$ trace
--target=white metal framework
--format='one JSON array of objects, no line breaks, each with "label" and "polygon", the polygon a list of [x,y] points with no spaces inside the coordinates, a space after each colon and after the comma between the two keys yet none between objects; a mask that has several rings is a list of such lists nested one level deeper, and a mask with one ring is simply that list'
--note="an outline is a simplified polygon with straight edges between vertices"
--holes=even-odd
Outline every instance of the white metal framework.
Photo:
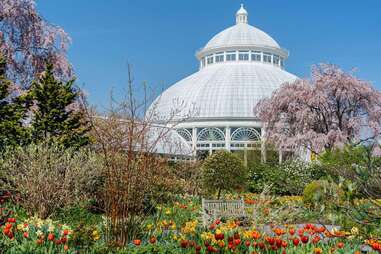
[{"label": "white metal framework", "polygon": [[[226,149],[230,151],[241,150],[260,150],[263,154],[264,146],[263,138],[265,130],[262,124],[254,113],[254,108],[260,100],[269,96],[284,83],[296,81],[297,77],[284,69],[284,63],[289,55],[288,51],[280,47],[278,43],[270,36],[261,30],[249,24],[248,13],[241,5],[235,16],[236,24],[215,35],[202,49],[196,52],[196,56],[200,63],[200,69],[195,73],[181,80],[164,91],[153,103],[155,111],[160,115],[160,119],[170,116],[174,109],[179,109],[173,102],[180,101],[184,106],[178,114],[172,119],[179,135],[190,145],[195,155],[199,151],[211,153],[215,150]],[[189,113],[194,111],[198,112],[194,115]]]}]

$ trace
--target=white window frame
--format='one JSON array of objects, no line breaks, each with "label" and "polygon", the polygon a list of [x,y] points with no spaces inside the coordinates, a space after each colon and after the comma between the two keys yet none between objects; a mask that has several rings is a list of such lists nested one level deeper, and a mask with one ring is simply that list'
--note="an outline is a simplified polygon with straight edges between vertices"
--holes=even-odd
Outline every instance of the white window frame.
[{"label": "white window frame", "polygon": [[238,51],[238,60],[241,61],[249,61],[250,57],[250,52],[248,51]]},{"label": "white window frame", "polygon": [[[236,51],[227,51],[226,54],[226,61],[237,61]],[[232,59],[233,58],[235,59]]]},{"label": "white window frame", "polygon": [[[262,53],[259,51],[251,51],[251,61],[261,62],[262,60]],[[259,60],[256,59],[259,57]]]},{"label": "white window frame", "polygon": [[263,62],[268,63],[272,63],[272,54],[270,53],[265,52],[264,54],[263,52]]},{"label": "white window frame", "polygon": [[[218,53],[216,53],[215,58],[215,62],[217,63],[226,61],[225,60],[224,53],[222,52]],[[222,58],[220,61],[221,56]]]}]

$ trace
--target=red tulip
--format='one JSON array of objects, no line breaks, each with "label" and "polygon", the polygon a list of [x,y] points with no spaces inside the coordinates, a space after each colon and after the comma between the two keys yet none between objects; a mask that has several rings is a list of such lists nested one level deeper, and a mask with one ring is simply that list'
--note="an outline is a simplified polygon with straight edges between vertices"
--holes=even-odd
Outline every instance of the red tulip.
[{"label": "red tulip", "polygon": [[302,236],[301,239],[302,243],[306,244],[308,242],[309,238],[306,236]]},{"label": "red tulip", "polygon": [[11,223],[15,223],[16,221],[16,219],[14,218],[9,218],[8,217],[7,222]]},{"label": "red tulip", "polygon": [[53,233],[49,233],[48,236],[48,238],[46,238],[50,241],[53,241],[55,237]]},{"label": "red tulip", "polygon": [[149,241],[151,244],[155,244],[156,242],[156,238],[153,236],[152,236]]},{"label": "red tulip", "polygon": [[294,238],[293,241],[294,246],[298,246],[299,244],[299,239],[298,238]]},{"label": "red tulip", "polygon": [[180,242],[180,246],[183,248],[187,248],[188,246],[188,241],[187,240],[183,240]]},{"label": "red tulip", "polygon": [[315,236],[312,240],[312,241],[315,245],[317,243],[321,240],[320,236],[316,235],[318,236]]},{"label": "red tulip", "polygon": [[207,247],[208,252],[216,252],[217,250],[217,249],[210,245]]},{"label": "red tulip", "polygon": [[215,237],[215,239],[218,240],[223,240],[224,238],[224,234],[223,233],[219,233],[217,234],[216,232]]},{"label": "red tulip", "polygon": [[141,245],[141,240],[139,239],[134,239],[133,242],[135,246],[137,246]]}]

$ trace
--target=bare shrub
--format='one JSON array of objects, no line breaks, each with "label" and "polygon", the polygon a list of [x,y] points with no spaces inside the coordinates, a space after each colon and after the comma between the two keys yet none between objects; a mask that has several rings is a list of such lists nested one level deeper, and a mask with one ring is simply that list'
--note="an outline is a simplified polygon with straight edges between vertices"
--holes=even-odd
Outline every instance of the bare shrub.
[{"label": "bare shrub", "polygon": [[[136,89],[133,85],[133,80],[130,66],[128,66],[128,80],[127,95],[125,99],[118,101],[112,96],[110,107],[102,117],[85,105],[88,117],[92,126],[92,133],[97,149],[103,155],[105,162],[105,169],[104,173],[105,183],[102,198],[104,206],[106,221],[106,238],[111,244],[124,245],[139,235],[142,231],[142,222],[155,208],[155,204],[159,201],[164,193],[169,191],[173,186],[167,182],[170,181],[167,160],[167,155],[182,152],[181,142],[176,142],[176,135],[172,135],[175,124],[174,120],[183,109],[184,105],[178,102],[171,113],[165,116],[165,120],[156,113],[155,103],[147,110],[147,95],[145,91],[143,99],[139,99],[135,94]],[[187,118],[182,115],[183,120]]]},{"label": "bare shrub", "polygon": [[4,155],[0,165],[2,173],[3,185],[8,189],[20,195],[20,201],[22,206],[31,214],[35,214],[42,218],[47,218],[59,208],[71,205],[91,197],[98,187],[101,182],[101,173],[102,161],[92,152],[85,150],[76,151],[68,150],[63,150],[53,145],[42,144],[40,145],[31,145],[24,148],[20,148],[10,151]]}]

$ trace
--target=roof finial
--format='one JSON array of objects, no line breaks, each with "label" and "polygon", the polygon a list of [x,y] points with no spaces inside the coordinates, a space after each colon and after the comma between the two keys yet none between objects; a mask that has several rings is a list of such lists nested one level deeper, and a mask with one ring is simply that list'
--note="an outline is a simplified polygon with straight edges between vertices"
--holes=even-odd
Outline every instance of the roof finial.
[{"label": "roof finial", "polygon": [[248,14],[246,10],[244,8],[242,3],[241,2],[241,6],[239,10],[237,11],[236,16],[236,24],[242,23],[246,23],[247,25],[248,21]]}]

